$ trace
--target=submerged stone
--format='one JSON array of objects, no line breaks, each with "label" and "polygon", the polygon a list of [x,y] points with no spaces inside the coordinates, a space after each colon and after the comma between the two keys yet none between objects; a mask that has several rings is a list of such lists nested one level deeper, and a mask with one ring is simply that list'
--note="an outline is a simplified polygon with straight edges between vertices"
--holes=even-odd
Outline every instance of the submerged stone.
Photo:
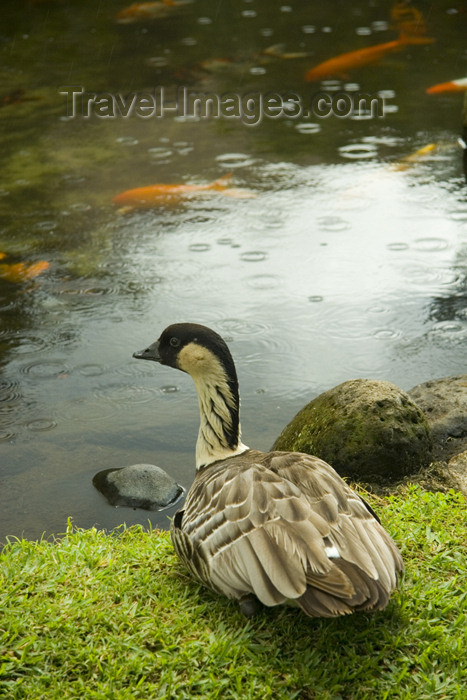
[{"label": "submerged stone", "polygon": [[137,464],[120,468],[103,470],[94,476],[93,483],[98,490],[105,495],[110,504],[116,506],[126,506],[148,510],[157,510],[168,506],[176,501],[183,492],[182,487],[166,472],[158,466],[149,464]]},{"label": "submerged stone", "polygon": [[378,380],[357,379],[345,382],[315,398],[300,411],[286,427],[274,444],[273,449],[298,451],[316,455],[331,464],[341,476],[347,476],[361,481],[385,483],[398,480],[406,475],[415,473],[430,463],[432,439],[428,423],[422,411],[406,393],[390,382]]}]

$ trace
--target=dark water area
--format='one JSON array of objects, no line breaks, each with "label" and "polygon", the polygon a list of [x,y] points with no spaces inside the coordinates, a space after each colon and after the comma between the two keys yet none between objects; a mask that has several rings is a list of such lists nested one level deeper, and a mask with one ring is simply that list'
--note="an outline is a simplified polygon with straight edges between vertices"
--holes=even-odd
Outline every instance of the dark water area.
[{"label": "dark water area", "polygon": [[[3,0],[0,12],[0,142],[0,540],[9,535],[33,538],[64,531],[69,516],[77,526],[112,528],[126,522],[167,527],[171,509],[155,513],[110,506],[91,483],[96,471],[141,462],[159,464],[187,489],[192,481],[198,420],[197,399],[189,376],[132,359],[132,353],[151,343],[170,322],[191,321],[210,325],[227,339],[237,364],[242,398],[243,440],[250,446],[266,450],[294,414],[316,394],[353,377],[383,378],[407,389],[424,380],[466,372],[467,304],[467,192],[458,137],[462,134],[463,93],[426,94],[427,87],[467,76],[467,16],[465,3],[454,0],[406,4],[425,24],[430,43],[411,43],[385,54],[378,63],[341,67],[338,73],[311,83],[304,80],[308,69],[340,54],[394,41],[400,36],[391,2],[211,2],[200,0],[170,8],[162,3],[157,18],[118,22],[115,16],[127,6],[124,0],[94,2]],[[161,183],[205,185],[232,173],[227,191],[207,191],[175,203],[121,212],[112,199],[125,190]],[[200,112],[192,108],[194,98],[210,95]],[[357,110],[361,94],[376,101]],[[325,95],[324,112],[316,104],[317,92]],[[229,196],[229,187],[241,190],[241,196]]]}]

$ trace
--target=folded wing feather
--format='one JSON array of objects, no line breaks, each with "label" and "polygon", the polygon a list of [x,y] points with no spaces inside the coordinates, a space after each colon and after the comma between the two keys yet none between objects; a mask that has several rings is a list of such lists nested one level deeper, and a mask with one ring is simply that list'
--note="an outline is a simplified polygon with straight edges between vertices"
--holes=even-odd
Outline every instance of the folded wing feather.
[{"label": "folded wing feather", "polygon": [[186,500],[181,529],[172,525],[172,537],[177,553],[196,577],[214,590],[236,599],[253,592],[264,605],[275,605],[293,598],[309,615],[332,616],[349,613],[355,609],[384,607],[395,584],[395,571],[402,568],[400,556],[393,542],[357,495],[321,460],[296,453],[265,453],[250,452],[207,467],[198,473]]}]

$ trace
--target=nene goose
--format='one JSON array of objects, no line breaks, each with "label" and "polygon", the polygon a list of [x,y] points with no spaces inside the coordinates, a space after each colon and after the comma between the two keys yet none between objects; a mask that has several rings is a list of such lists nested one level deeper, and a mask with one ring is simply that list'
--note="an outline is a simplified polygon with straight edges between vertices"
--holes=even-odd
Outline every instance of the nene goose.
[{"label": "nene goose", "polygon": [[171,526],[171,536],[176,553],[194,577],[214,591],[238,601],[242,612],[249,617],[257,611],[259,601],[267,607],[294,601],[309,616],[334,617],[360,610],[371,611],[383,609],[387,604],[403,566],[399,551],[371,508],[342,480],[332,467],[317,457],[295,452],[263,452],[250,449],[241,442],[238,383],[235,366],[227,345],[219,335],[207,327],[190,323],[178,323],[165,329],[158,340],[144,350],[133,354],[135,358],[155,361],[191,374],[197,391],[200,411],[200,426],[196,449],[196,476],[187,496],[184,508],[176,513]]}]

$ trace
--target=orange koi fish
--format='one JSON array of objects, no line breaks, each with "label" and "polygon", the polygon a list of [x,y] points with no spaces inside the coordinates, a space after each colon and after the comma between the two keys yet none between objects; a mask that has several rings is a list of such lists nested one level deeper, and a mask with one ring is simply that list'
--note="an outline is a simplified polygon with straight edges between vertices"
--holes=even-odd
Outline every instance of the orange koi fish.
[{"label": "orange koi fish", "polygon": [[395,4],[391,10],[391,18],[397,29],[400,35],[414,36],[418,36],[426,34],[426,25],[422,13],[417,9],[410,5],[410,0],[403,0]]},{"label": "orange koi fish", "polygon": [[173,184],[157,184],[150,186],[137,188],[125,191],[114,198],[112,202],[125,212],[130,211],[134,209],[151,208],[161,205],[177,204],[182,199],[190,198],[191,196],[211,192],[218,193],[227,196],[239,198],[251,198],[255,196],[253,193],[243,190],[227,187],[233,175],[228,174],[208,184],[202,185],[197,185],[183,184],[179,185]]},{"label": "orange koi fish", "polygon": [[172,11],[186,5],[191,4],[192,0],[162,0],[157,2],[135,3],[119,12],[116,17],[117,23],[131,23],[141,21],[148,21],[166,17],[170,15]]},{"label": "orange koi fish", "polygon": [[291,59],[297,59],[309,57],[311,55],[307,52],[285,52],[285,44],[280,43],[268,47],[264,49],[263,54],[277,58],[288,60]]},{"label": "orange koi fish", "polygon": [[428,37],[402,35],[397,39],[389,42],[342,54],[330,59],[307,71],[305,75],[305,80],[309,82],[321,80],[325,78],[336,76],[343,78],[348,78],[348,71],[370,64],[378,62],[388,54],[402,50],[409,44],[430,44],[436,40]]},{"label": "orange koi fish", "polygon": [[232,68],[236,64],[231,59],[223,58],[213,58],[204,60],[199,64],[201,68],[209,72],[220,72],[226,69]]},{"label": "orange koi fish", "polygon": [[24,88],[20,88],[13,91],[6,95],[0,96],[0,107],[9,106],[7,105],[17,104],[28,101],[34,101],[40,98],[32,96],[27,96],[25,92]]},{"label": "orange koi fish", "polygon": [[437,94],[458,92],[462,92],[467,91],[467,77],[465,78],[457,79],[450,81],[434,85],[426,89],[426,94]]},{"label": "orange koi fish", "polygon": [[404,171],[409,170],[412,166],[430,156],[437,150],[439,149],[439,144],[431,143],[420,148],[414,152],[402,158],[398,161],[390,166],[390,169],[394,171]]},{"label": "orange koi fish", "polygon": [[[20,283],[34,278],[50,267],[50,264],[46,261],[40,261],[31,264],[21,263],[8,264],[4,263],[0,264],[0,278],[13,283]],[[0,259],[4,258],[6,254],[1,252]]]}]

